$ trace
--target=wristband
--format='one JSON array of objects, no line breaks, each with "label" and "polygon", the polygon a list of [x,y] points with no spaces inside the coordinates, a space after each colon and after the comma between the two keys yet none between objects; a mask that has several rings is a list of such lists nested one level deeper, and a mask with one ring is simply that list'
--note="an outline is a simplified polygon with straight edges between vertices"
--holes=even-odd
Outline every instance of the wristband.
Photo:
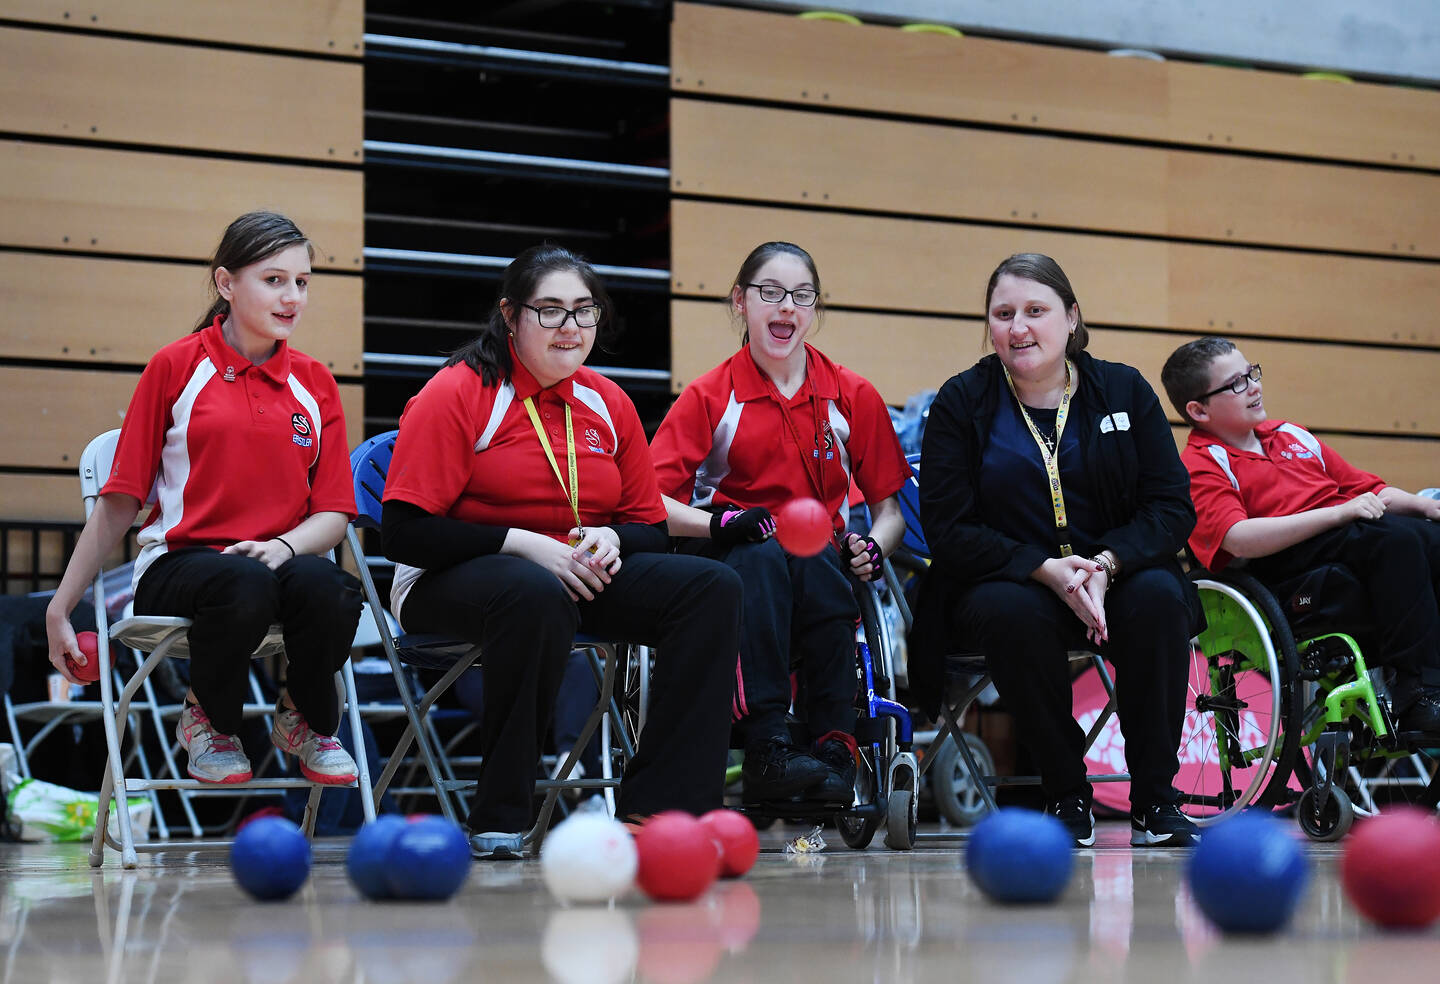
[{"label": "wristband", "polygon": [[293,559],[296,555],[296,550],[282,537],[276,536],[271,538],[281,543],[289,549]]}]

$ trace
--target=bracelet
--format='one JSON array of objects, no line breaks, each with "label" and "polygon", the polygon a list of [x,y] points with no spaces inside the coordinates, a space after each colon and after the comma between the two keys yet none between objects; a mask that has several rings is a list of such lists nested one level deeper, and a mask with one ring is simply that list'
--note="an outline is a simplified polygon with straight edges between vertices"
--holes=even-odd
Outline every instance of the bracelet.
[{"label": "bracelet", "polygon": [[1107,575],[1108,581],[1112,584],[1115,582],[1118,569],[1115,563],[1111,561],[1103,554],[1098,554],[1091,558],[1092,562],[1100,565]]},{"label": "bracelet", "polygon": [[296,550],[282,537],[276,536],[271,538],[285,545],[289,549],[293,559],[296,555]]}]

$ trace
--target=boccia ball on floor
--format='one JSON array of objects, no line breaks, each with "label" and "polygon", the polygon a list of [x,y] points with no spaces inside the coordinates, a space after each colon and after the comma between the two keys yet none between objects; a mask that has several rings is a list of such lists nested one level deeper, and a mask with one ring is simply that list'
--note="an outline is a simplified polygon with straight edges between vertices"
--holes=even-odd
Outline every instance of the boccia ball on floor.
[{"label": "boccia ball on floor", "polygon": [[428,816],[408,823],[396,833],[386,853],[385,876],[392,896],[399,899],[418,900],[445,900],[455,893],[468,876],[472,860],[467,836],[457,825],[442,817]]},{"label": "boccia ball on floor", "polygon": [[1063,824],[1055,816],[1009,806],[990,814],[977,824],[966,848],[966,865],[971,878],[988,897],[997,902],[1022,904],[1050,902],[1059,896],[1069,882],[1073,868],[1073,840]]},{"label": "boccia ball on floor", "polygon": [[357,832],[347,852],[347,873],[352,883],[368,899],[381,900],[393,897],[387,874],[388,853],[396,837],[407,825],[407,820],[395,814],[387,814],[364,826]]},{"label": "boccia ball on floor", "polygon": [[791,500],[782,506],[775,515],[776,523],[775,536],[785,550],[793,555],[812,556],[821,553],[831,542],[834,531],[830,515],[819,501],[805,496]]},{"label": "boccia ball on floor", "polygon": [[697,818],[679,811],[666,811],[648,818],[634,835],[638,861],[636,882],[645,894],[656,901],[688,901],[701,895],[714,883],[720,871],[721,849]]},{"label": "boccia ball on floor", "polygon": [[98,681],[100,672],[100,662],[98,656],[98,634],[93,631],[83,631],[76,634],[77,646],[88,662],[82,666],[66,655],[66,664],[72,676],[85,683],[92,683]]},{"label": "boccia ball on floor", "polygon": [[634,882],[638,864],[635,841],[623,824],[604,816],[576,814],[563,822],[545,837],[540,855],[542,875],[549,890],[563,902],[602,902],[624,893]]},{"label": "boccia ball on floor", "polygon": [[716,809],[701,816],[700,820],[721,849],[721,878],[735,878],[744,875],[754,864],[758,856],[759,848],[758,834],[752,822],[739,812],[728,809]]},{"label": "boccia ball on floor", "polygon": [[1412,807],[1389,808],[1378,816],[1362,820],[1348,837],[1341,864],[1341,880],[1348,898],[1368,919],[1382,926],[1397,928],[1424,928],[1440,917],[1440,825],[1433,814]]},{"label": "boccia ball on floor", "polygon": [[238,833],[232,846],[230,856],[232,871],[237,882],[246,892],[257,900],[270,901],[287,899],[295,893],[307,878],[312,862],[311,846],[302,832],[291,822],[279,817],[264,817],[246,824]]},{"label": "boccia ball on floor", "polygon": [[1307,883],[1309,871],[1303,849],[1287,826],[1267,813],[1247,812],[1225,819],[1207,828],[1188,861],[1187,876],[1192,895],[1204,915],[1225,933],[1265,934],[1277,931],[1289,921]]}]

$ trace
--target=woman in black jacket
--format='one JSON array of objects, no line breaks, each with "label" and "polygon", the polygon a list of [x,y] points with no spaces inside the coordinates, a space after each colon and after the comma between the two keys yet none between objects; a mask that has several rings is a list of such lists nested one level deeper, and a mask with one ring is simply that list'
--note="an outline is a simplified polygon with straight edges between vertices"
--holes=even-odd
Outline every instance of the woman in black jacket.
[{"label": "woman in black jacket", "polygon": [[990,278],[986,298],[988,337],[996,352],[944,384],[930,410],[922,451],[920,498],[923,529],[934,559],[921,592],[911,644],[911,686],[937,710],[944,653],[970,649],[984,656],[999,692],[1016,719],[1018,734],[1039,767],[1049,811],[1060,817],[1081,847],[1093,844],[1092,794],[1084,763],[1084,734],[1072,715],[1068,649],[1092,648],[1115,664],[1118,710],[1131,775],[1132,845],[1184,845],[1198,840],[1197,830],[1175,807],[1174,779],[1184,713],[1190,640],[1202,619],[1197,595],[1175,559],[1196,521],[1187,483],[1166,418],[1150,385],[1130,366],[1096,360],[1084,352],[1088,337],[1071,284],[1055,261],[1040,254],[1019,254],[1002,261]]}]

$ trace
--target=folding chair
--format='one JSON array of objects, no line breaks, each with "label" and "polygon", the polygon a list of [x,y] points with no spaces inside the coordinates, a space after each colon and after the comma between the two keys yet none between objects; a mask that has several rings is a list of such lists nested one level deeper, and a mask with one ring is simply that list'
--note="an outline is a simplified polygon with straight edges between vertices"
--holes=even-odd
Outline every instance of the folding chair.
[{"label": "folding chair", "polygon": [[[358,564],[365,594],[378,635],[389,660],[407,717],[407,726],[376,782],[374,796],[382,797],[413,742],[417,746],[444,816],[457,822],[464,805],[458,801],[458,793],[475,785],[474,781],[456,778],[429,720],[436,701],[465,671],[481,665],[481,649],[467,642],[434,635],[405,633],[395,638],[383,616],[382,605],[359,538],[358,529],[380,529],[383,491],[398,431],[390,431],[370,438],[352,451],[351,462],[358,516],[347,532],[347,543]],[[614,693],[617,674],[632,659],[628,647],[577,635],[574,645],[585,652],[599,689],[599,697],[570,752],[551,779],[537,779],[535,787],[546,794],[535,824],[525,836],[525,842],[538,851],[562,789],[615,789],[620,779],[613,775],[611,748],[601,749],[606,775],[596,778],[569,779],[581,755],[605,718],[613,722],[614,737],[625,759],[634,754],[633,741]],[[415,701],[406,666],[441,671],[441,679]]]},{"label": "folding chair", "polygon": [[[127,778],[121,756],[122,744],[134,696],[145,685],[152,670],[167,657],[188,658],[187,630],[192,620],[170,616],[127,616],[111,626],[102,604],[97,604],[101,694],[109,764],[103,781],[89,861],[93,868],[103,864],[105,844],[121,853],[123,868],[137,867],[137,851],[168,850],[169,844],[136,844],[125,802],[129,793],[148,793],[159,788],[191,791],[216,790],[216,786],[173,775],[165,779]],[[80,475],[87,519],[92,512],[111,467],[120,431],[116,428],[92,440],[81,456]],[[375,813],[351,667],[348,660],[337,675],[342,686],[355,752],[357,779],[349,787],[359,789],[366,821],[374,819]],[[312,835],[320,796],[326,787],[301,778],[262,778],[226,786],[221,795],[243,790],[305,788],[310,792],[302,824],[306,836]],[[116,697],[109,647],[111,638],[148,656]],[[282,628],[273,625],[251,659],[266,658],[283,653]],[[108,834],[107,825],[112,793],[116,800],[118,840]],[[219,839],[188,842],[186,847],[228,848],[234,840]],[[96,597],[103,598],[103,568],[95,578]]]},{"label": "folding chair", "polygon": [[[949,736],[988,813],[997,808],[991,787],[1040,785],[1040,776],[1000,776],[988,774],[980,768],[960,725],[968,708],[992,682],[983,658],[975,653],[957,652],[946,657],[944,692],[937,727],[936,747]],[[929,561],[929,552],[919,520],[919,492],[920,456],[913,453],[907,457],[912,473],[899,494],[901,509],[906,520],[905,549],[917,557]],[[1087,732],[1084,746],[1088,752],[1117,708],[1113,680],[1103,659],[1096,653],[1078,650],[1068,653],[1071,664],[1089,661],[1095,668],[1107,695],[1106,705]],[[907,632],[911,625],[912,617],[895,573],[887,560],[886,578],[901,606]],[[1129,782],[1129,773],[1088,775],[1089,782]],[[939,756],[931,754],[925,756],[920,766],[920,775],[924,775]],[[917,834],[919,840],[946,838],[954,835],[943,832]]]}]

